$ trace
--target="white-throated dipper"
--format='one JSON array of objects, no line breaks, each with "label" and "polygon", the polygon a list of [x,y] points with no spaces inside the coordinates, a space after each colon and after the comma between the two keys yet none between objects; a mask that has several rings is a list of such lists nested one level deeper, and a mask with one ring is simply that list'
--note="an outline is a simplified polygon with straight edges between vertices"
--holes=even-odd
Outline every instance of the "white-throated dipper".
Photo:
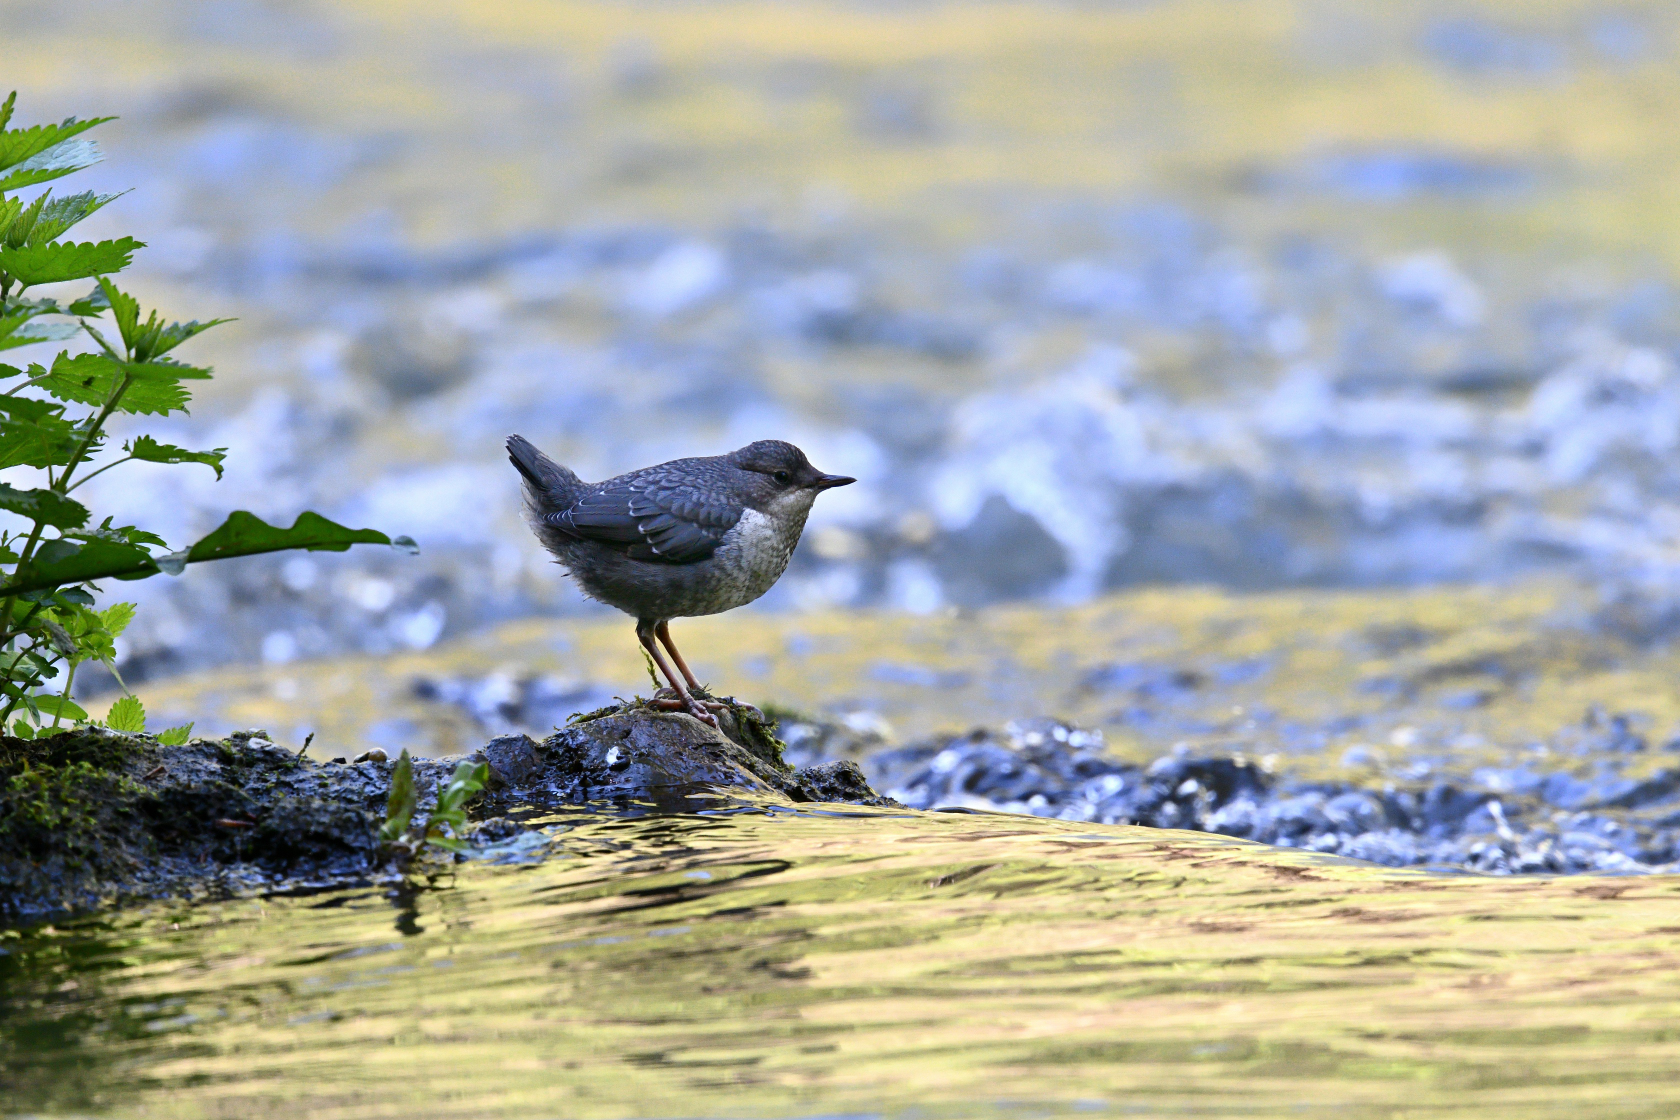
[{"label": "white-throated dipper", "polygon": [[[677,697],[654,702],[667,710],[683,710],[716,727],[717,719],[689,691],[702,689],[670,638],[668,623],[673,618],[722,613],[761,597],[784,573],[818,493],[856,480],[817,471],[798,447],[780,440],[760,440],[727,455],[678,459],[590,485],[516,434],[506,444],[511,461],[523,477],[527,518],[539,540],[558,559],[587,595],[636,617],[636,634]],[[662,654],[656,640],[669,651],[676,673]]]}]

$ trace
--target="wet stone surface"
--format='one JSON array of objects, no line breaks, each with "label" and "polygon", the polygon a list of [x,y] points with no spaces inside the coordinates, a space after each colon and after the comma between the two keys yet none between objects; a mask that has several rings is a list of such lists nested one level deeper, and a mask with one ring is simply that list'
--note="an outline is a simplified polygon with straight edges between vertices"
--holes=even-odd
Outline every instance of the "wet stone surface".
[{"label": "wet stone surface", "polygon": [[[166,748],[150,738],[87,728],[40,740],[0,739],[0,921],[25,920],[126,898],[218,896],[257,891],[310,889],[394,875],[378,842],[396,761],[372,752],[364,761],[318,763],[274,743],[264,730]],[[718,713],[722,733],[684,714],[658,712],[636,705],[599,709],[538,742],[524,735],[500,735],[468,758],[489,764],[489,785],[469,806],[471,841],[478,846],[505,843],[524,830],[509,818],[563,805],[589,805],[605,810],[692,812],[729,803],[730,798],[891,804],[871,790],[855,763],[840,761],[797,771],[783,762],[781,743],[758,710],[732,702]],[[431,809],[461,758],[412,760],[420,811]]]},{"label": "wet stone surface", "polygon": [[[1052,720],[1026,721],[864,754],[861,769],[875,787],[911,807],[1001,810],[1061,819],[1205,831],[1398,866],[1429,866],[1497,873],[1635,872],[1672,869],[1680,854],[1680,757],[1639,777],[1627,776],[1605,749],[1608,741],[1635,757],[1651,749],[1621,718],[1591,711],[1581,727],[1564,729],[1558,738],[1578,743],[1575,754],[1593,756],[1592,770],[1481,767],[1466,777],[1382,781],[1380,785],[1280,780],[1263,761],[1235,752],[1223,756],[1177,751],[1140,767],[1106,754],[1102,735]],[[815,743],[820,751],[845,749],[844,739],[825,729],[794,727],[784,730],[791,744]]]}]

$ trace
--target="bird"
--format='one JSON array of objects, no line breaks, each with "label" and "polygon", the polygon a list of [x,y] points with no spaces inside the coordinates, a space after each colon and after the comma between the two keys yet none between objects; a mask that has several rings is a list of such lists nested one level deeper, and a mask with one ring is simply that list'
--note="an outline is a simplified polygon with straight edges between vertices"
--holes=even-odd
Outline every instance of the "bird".
[{"label": "bird", "polygon": [[797,446],[780,440],[761,440],[724,455],[676,459],[590,484],[516,433],[505,441],[510,461],[522,477],[526,519],[538,539],[588,596],[635,617],[637,638],[670,686],[672,697],[655,696],[652,704],[661,710],[684,711],[717,729],[715,712],[693,693],[705,692],[671,639],[670,620],[721,613],[757,600],[782,576],[797,545],[816,497],[823,491],[852,484],[856,478],[819,472]]}]

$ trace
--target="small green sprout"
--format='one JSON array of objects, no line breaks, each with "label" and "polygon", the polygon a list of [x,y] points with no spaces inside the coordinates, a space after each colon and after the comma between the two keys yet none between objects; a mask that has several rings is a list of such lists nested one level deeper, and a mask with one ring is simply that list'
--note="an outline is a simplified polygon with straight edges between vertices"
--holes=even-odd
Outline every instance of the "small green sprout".
[{"label": "small green sprout", "polygon": [[454,853],[468,849],[464,837],[466,821],[465,805],[486,786],[489,774],[487,764],[464,761],[458,764],[447,786],[439,792],[436,806],[427,816],[423,825],[413,823],[418,805],[418,796],[414,781],[412,761],[406,748],[401,753],[393,771],[386,818],[379,835],[382,846],[404,863],[428,846]]}]

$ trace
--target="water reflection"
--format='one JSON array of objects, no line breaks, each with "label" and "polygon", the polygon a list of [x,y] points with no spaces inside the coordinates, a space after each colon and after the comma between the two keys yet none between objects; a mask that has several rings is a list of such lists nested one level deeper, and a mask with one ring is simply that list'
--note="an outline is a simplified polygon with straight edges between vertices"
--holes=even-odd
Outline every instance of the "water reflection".
[{"label": "water reflection", "polygon": [[1151,1115],[1343,1115],[1592,1114],[1667,1116],[1680,1101],[1680,1045],[1663,1026],[1676,1012],[1680,882],[1664,877],[1592,883],[1427,877],[1203,836],[996,816],[838,810],[820,814],[752,811],[625,819],[569,814],[545,820],[549,859],[521,864],[466,863],[436,888],[154,906],[6,936],[0,961],[0,1068],[12,1112],[147,1117],[1059,1115],[1091,1110]]}]

